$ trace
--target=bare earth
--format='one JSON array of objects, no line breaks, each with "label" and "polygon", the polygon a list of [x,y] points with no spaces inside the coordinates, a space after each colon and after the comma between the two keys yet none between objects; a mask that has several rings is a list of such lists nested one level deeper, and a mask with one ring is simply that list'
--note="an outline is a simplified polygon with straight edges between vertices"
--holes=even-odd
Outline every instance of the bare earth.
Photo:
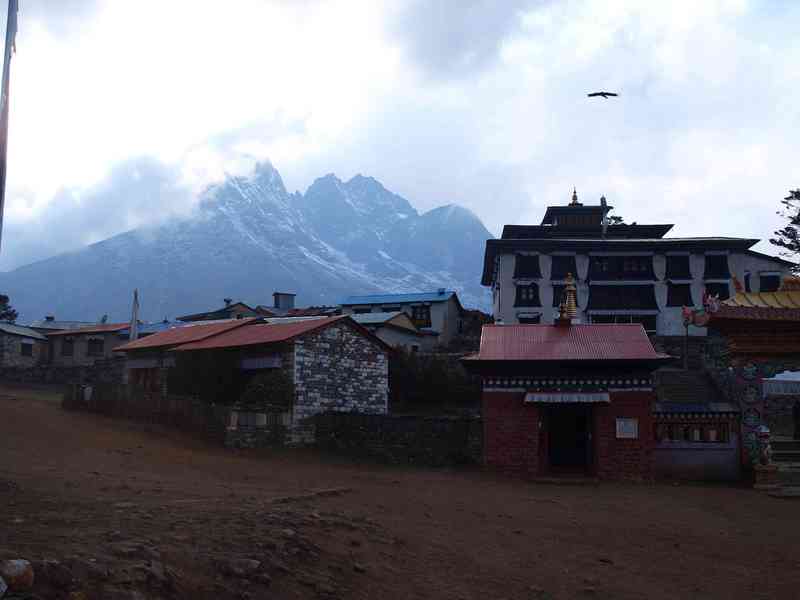
[{"label": "bare earth", "polygon": [[397,598],[492,599],[597,598],[795,598],[800,587],[800,502],[770,498],[748,489],[732,487],[604,484],[597,486],[536,485],[477,471],[416,470],[355,463],[307,452],[285,451],[235,453],[221,449],[168,429],[61,410],[53,390],[0,386],[0,558],[27,558],[37,563],[36,594],[42,598],[205,598],[346,598],[387,600]]}]

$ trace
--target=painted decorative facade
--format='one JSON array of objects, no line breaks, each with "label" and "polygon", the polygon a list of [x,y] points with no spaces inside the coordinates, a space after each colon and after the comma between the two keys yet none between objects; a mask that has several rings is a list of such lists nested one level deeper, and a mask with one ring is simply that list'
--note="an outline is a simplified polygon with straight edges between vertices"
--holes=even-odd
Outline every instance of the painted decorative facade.
[{"label": "painted decorative facade", "polygon": [[[558,303],[569,273],[576,277],[578,318],[582,323],[642,323],[649,333],[664,336],[683,336],[684,332],[682,307],[700,307],[705,292],[727,299],[734,294],[733,277],[755,292],[776,290],[782,276],[789,271],[791,263],[750,250],[759,240],[723,237],[689,238],[664,237],[673,225],[607,224],[607,212],[612,209],[601,199],[601,205],[583,206],[574,195],[571,205],[548,208],[540,226],[506,225],[501,239],[487,240],[482,284],[493,289],[493,312],[495,321],[507,324],[528,323],[553,323],[558,316]],[[705,328],[689,327],[689,335],[705,336]]]}]

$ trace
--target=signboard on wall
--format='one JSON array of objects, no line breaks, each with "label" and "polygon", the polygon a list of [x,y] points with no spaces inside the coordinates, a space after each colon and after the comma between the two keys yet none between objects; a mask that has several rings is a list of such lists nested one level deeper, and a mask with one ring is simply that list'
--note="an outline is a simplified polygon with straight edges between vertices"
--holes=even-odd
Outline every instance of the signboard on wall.
[{"label": "signboard on wall", "polygon": [[616,418],[616,439],[638,439],[638,419],[634,418]]}]

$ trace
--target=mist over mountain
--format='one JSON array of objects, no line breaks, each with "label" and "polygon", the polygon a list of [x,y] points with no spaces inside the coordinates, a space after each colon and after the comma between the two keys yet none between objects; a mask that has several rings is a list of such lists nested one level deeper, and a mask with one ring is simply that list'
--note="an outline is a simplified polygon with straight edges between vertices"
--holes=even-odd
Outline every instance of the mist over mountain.
[{"label": "mist over mountain", "polygon": [[268,163],[261,163],[249,177],[231,177],[207,189],[191,217],[173,219],[164,224],[131,230],[72,252],[61,254],[0,274],[0,291],[9,295],[23,323],[51,313],[60,319],[98,320],[105,314],[112,320],[128,320],[133,288],[139,288],[142,319],[153,320],[219,307],[226,296],[252,304],[271,304],[273,291],[296,292],[298,305],[337,304],[345,294],[416,291],[445,287],[458,290],[463,304],[488,309],[488,292],[480,286],[484,242],[492,236],[472,212],[452,204],[420,214],[407,200],[383,187],[376,179],[358,175],[344,182],[331,173],[316,180],[304,194],[287,192],[278,171]]}]

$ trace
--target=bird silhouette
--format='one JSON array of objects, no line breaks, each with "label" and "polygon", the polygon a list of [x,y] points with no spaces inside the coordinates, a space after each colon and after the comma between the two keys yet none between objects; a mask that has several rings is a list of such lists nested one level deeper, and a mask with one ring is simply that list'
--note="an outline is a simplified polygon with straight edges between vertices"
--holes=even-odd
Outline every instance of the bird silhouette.
[{"label": "bird silhouette", "polygon": [[602,92],[596,92],[587,94],[588,97],[604,97],[602,98],[607,99],[610,97],[616,97],[620,94],[617,93],[601,91]]}]

